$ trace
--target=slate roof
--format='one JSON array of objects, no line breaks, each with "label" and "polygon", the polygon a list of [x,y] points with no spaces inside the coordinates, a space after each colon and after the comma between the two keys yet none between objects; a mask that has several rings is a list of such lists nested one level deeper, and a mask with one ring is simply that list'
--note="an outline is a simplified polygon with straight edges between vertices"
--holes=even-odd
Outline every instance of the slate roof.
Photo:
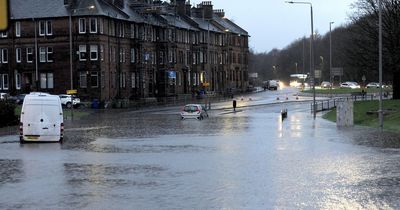
[{"label": "slate roof", "polygon": [[[125,1],[125,7],[121,9],[103,0],[85,0],[83,1],[77,1],[78,3],[73,11],[73,16],[91,16],[95,15],[102,16],[108,16],[119,19],[136,22],[137,23],[145,23],[153,25],[162,26],[171,25],[180,28],[192,30],[196,30],[200,29],[205,30],[209,30],[213,32],[223,33],[227,29],[232,33],[248,36],[248,32],[243,29],[228,19],[214,15],[213,19],[210,22],[202,18],[188,17],[191,19],[187,20],[174,14],[141,14],[138,12],[142,9],[130,5],[129,1]],[[65,17],[69,16],[69,8],[64,5],[64,0],[10,0],[10,15],[11,19],[51,18],[60,17]],[[93,9],[89,9],[90,5],[95,7]]]},{"label": "slate roof", "polygon": [[220,33],[224,32],[224,31],[220,29],[211,23],[213,22],[211,20],[210,22],[202,18],[198,18],[192,17],[190,18],[197,23],[200,29],[205,30],[209,30],[213,32],[217,32]]},{"label": "slate roof", "polygon": [[10,19],[22,19],[55,17],[63,17],[68,16],[69,12],[64,5],[64,0],[10,0]]},{"label": "slate roof", "polygon": [[213,20],[226,29],[233,33],[239,34],[244,36],[248,36],[249,35],[248,32],[243,29],[228,19],[226,18],[222,18],[216,15],[214,15]]},{"label": "slate roof", "polygon": [[167,20],[168,24],[178,28],[193,30],[198,30],[198,29],[194,27],[189,23],[184,20],[179,16],[173,15],[162,15],[160,16],[166,20]]}]

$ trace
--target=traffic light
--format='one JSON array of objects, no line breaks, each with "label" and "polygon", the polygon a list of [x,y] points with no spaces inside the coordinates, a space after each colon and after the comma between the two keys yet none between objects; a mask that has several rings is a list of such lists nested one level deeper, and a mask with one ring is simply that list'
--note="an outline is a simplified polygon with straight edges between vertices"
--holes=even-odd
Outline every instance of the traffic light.
[{"label": "traffic light", "polygon": [[0,31],[2,31],[7,30],[8,26],[9,18],[9,9],[8,0],[0,0]]}]

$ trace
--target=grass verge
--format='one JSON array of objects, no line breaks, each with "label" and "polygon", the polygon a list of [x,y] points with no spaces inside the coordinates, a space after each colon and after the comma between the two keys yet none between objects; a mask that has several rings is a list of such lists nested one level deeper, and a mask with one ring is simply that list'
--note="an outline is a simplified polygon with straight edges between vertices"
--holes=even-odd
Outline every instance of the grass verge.
[{"label": "grass verge", "polygon": [[[332,94],[349,94],[355,92],[362,92],[362,89],[358,88],[357,89],[343,88],[336,88],[332,89]],[[315,92],[318,94],[329,94],[331,93],[329,88],[324,88],[326,89],[315,89]],[[366,88],[363,90],[367,93],[377,93],[381,90],[377,88]],[[313,93],[313,90],[305,90],[304,93]],[[389,89],[385,89],[382,91],[386,92],[387,91],[391,92],[393,90]]]},{"label": "grass verge", "polygon": [[[379,118],[378,113],[367,114],[367,112],[373,112],[379,110],[379,101],[355,101],[354,104],[354,124],[378,128],[379,126]],[[400,100],[383,100],[383,109],[387,111],[384,116],[384,130],[400,133]],[[324,115],[323,118],[331,121],[336,122],[336,109],[334,109]]]}]

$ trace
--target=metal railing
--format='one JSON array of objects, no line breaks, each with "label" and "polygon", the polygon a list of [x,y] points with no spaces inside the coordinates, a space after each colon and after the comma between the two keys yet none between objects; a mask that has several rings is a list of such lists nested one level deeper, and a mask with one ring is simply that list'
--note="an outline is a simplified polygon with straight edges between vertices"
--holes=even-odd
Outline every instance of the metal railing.
[{"label": "metal railing", "polygon": [[[318,112],[330,110],[336,108],[337,104],[342,101],[350,101],[348,100],[355,101],[367,101],[378,100],[379,98],[379,94],[371,93],[369,94],[353,93],[343,97],[338,97],[330,99],[318,100],[317,99],[316,106],[316,112]],[[384,99],[389,99],[393,98],[391,93],[387,93],[384,95]],[[313,113],[314,107],[312,102],[311,105],[311,113]]]}]

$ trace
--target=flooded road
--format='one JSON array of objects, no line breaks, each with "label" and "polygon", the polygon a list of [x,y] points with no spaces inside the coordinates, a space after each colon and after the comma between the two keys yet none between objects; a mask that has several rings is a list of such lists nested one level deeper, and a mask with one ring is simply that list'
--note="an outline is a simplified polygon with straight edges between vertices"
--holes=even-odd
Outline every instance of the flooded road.
[{"label": "flooded road", "polygon": [[[66,121],[65,144],[19,144],[17,135],[0,137],[0,209],[356,209],[400,209],[400,150],[396,139],[386,140],[390,137],[381,136],[374,130],[357,127],[350,129],[337,129],[335,124],[318,118],[314,121],[309,110],[309,103],[288,103],[242,108],[235,112],[229,109],[212,110],[209,118],[202,121],[192,120],[180,120],[177,109],[173,108],[149,111],[118,111],[113,110],[95,114],[78,121]],[[288,118],[282,121],[279,113],[281,108],[288,108]]]}]

